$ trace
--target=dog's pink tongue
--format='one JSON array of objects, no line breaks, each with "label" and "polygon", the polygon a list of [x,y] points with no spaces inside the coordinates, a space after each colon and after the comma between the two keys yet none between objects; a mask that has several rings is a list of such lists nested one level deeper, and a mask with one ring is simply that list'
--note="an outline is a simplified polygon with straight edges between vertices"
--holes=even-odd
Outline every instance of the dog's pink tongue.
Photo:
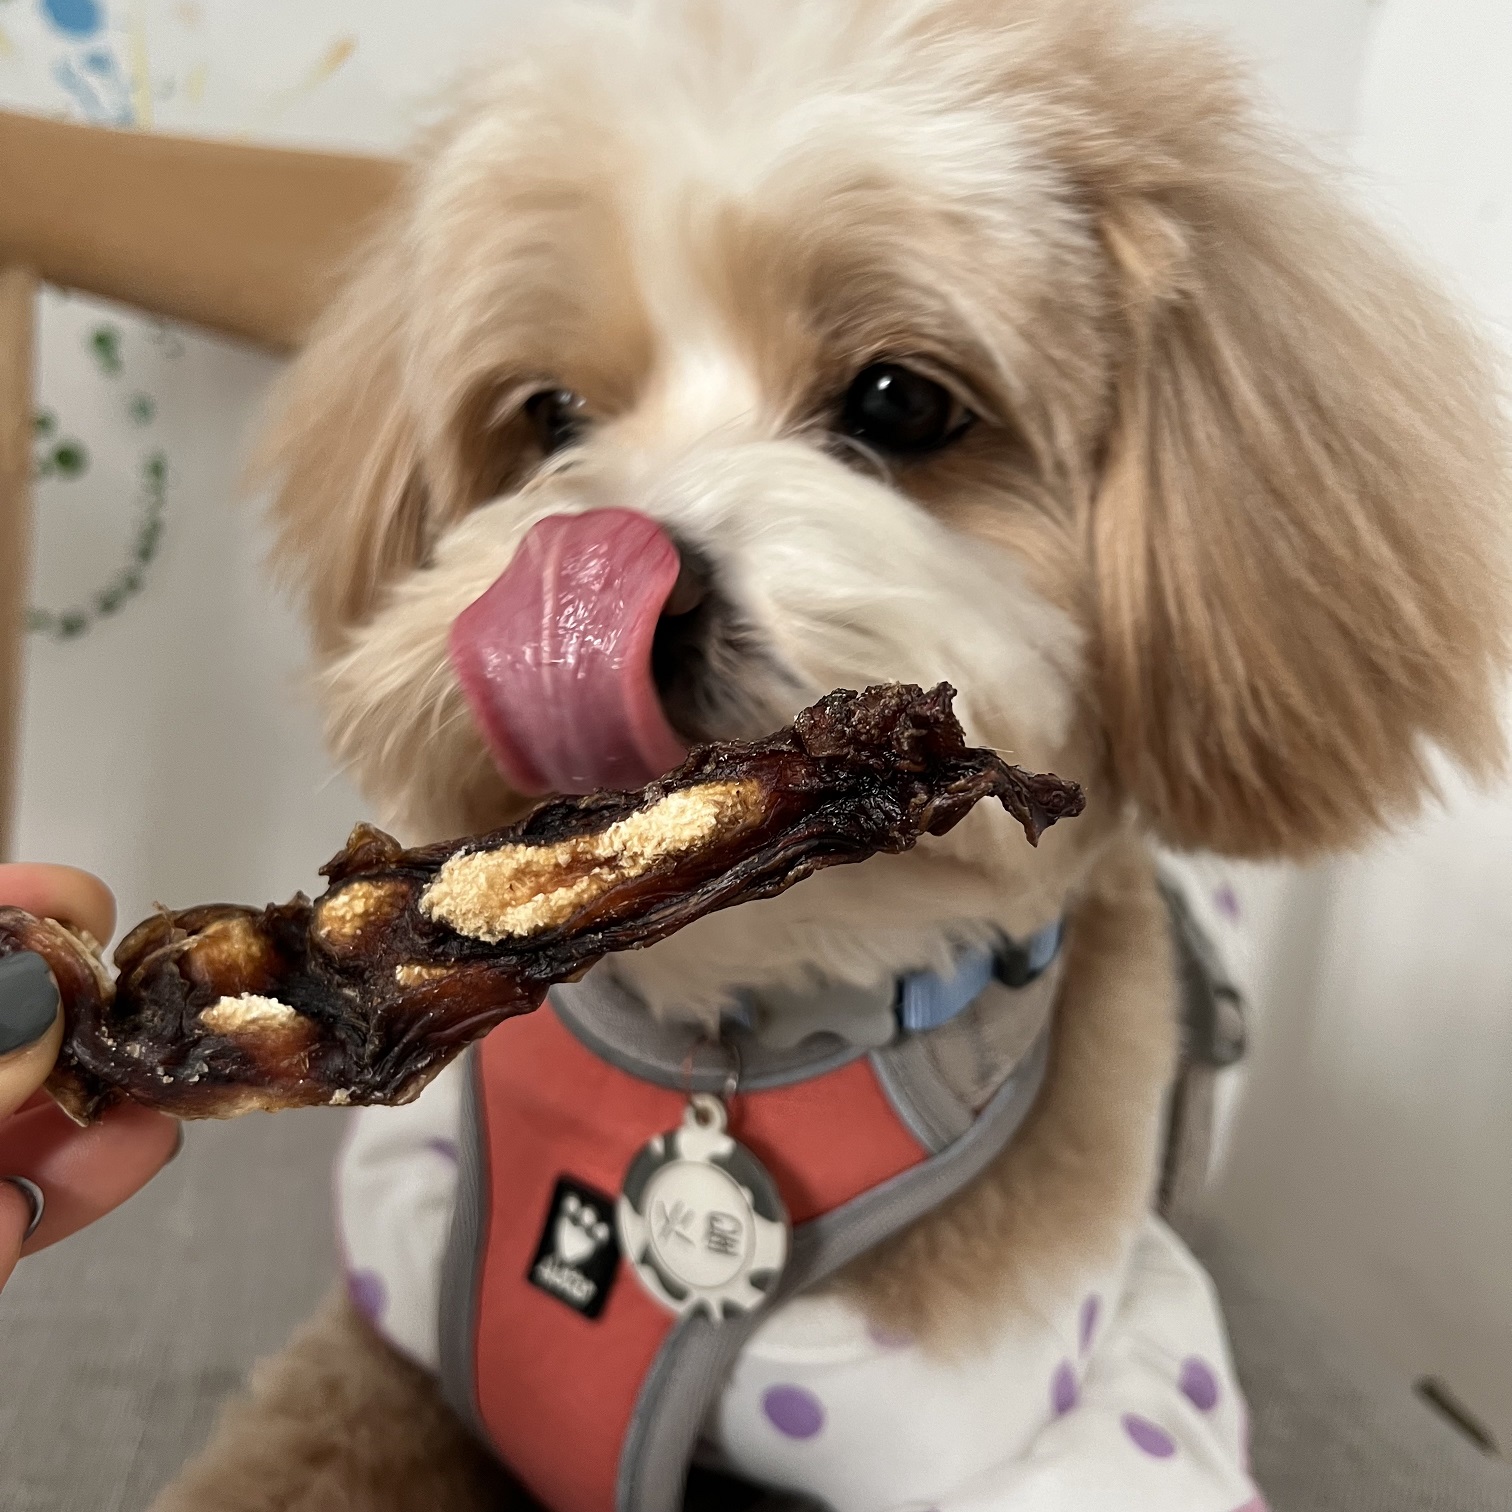
[{"label": "dog's pink tongue", "polygon": [[686,751],[662,711],[652,674],[652,642],[661,611],[679,575],[680,555],[664,531],[648,517],[624,509],[547,517],[530,531],[501,577],[453,621],[449,653],[469,705],[506,780],[522,794],[638,788],[678,764]]}]

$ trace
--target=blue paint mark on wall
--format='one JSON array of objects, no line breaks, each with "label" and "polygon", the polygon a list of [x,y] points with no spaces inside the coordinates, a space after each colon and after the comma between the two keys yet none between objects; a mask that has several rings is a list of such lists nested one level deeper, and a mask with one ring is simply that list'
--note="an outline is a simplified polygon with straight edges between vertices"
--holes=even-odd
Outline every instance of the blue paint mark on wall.
[{"label": "blue paint mark on wall", "polygon": [[108,0],[38,0],[38,11],[61,41],[64,49],[51,66],[55,82],[73,100],[86,121],[125,127],[136,124],[130,81],[108,37]]},{"label": "blue paint mark on wall", "polygon": [[107,53],[93,53],[81,60],[82,66],[71,58],[59,59],[53,66],[53,79],[76,103],[85,119],[93,123],[125,127],[133,125],[135,120],[128,83],[113,58]]},{"label": "blue paint mark on wall", "polygon": [[60,32],[79,38],[90,36],[99,31],[103,23],[103,11],[99,0],[40,0],[40,8],[45,19]]}]

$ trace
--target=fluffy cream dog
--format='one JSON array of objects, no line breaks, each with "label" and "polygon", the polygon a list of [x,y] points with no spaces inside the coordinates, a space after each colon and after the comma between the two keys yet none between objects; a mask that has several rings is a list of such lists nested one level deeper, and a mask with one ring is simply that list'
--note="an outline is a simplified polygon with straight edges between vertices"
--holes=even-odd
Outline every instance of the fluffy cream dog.
[{"label": "fluffy cream dog", "polygon": [[[1174,1043],[1170,966],[1147,843],[1294,858],[1349,844],[1413,808],[1429,788],[1432,744],[1480,774],[1500,759],[1496,688],[1505,650],[1502,435],[1486,356],[1449,306],[1252,116],[1223,57],[1100,0],[666,0],[622,12],[561,6],[472,81],[420,152],[405,194],[286,382],[271,441],[282,568],[308,606],[333,747],[386,820],[413,841],[494,826],[520,808],[515,786],[574,786],[656,765],[672,741],[765,733],[824,690],[887,680],[954,682],[970,737],[1085,784],[1090,808],[1034,851],[988,808],[916,853],[826,873],[780,899],[716,916],[615,969],[659,1017],[712,1019],[735,987],[871,984],[948,962],[963,945],[1070,920],[1051,1067],[1033,1115],[991,1170],[839,1277],[846,1304],[950,1359],[984,1348],[1057,1277],[1126,1253],[1148,1207]],[[164,1509],[487,1506],[501,1484],[418,1372],[338,1308],[268,1368]],[[683,566],[646,665],[614,671],[640,735],[605,727],[600,705],[529,671],[468,697],[448,645],[459,615],[495,583],[537,521],[606,509],[634,511],[676,543]]]}]

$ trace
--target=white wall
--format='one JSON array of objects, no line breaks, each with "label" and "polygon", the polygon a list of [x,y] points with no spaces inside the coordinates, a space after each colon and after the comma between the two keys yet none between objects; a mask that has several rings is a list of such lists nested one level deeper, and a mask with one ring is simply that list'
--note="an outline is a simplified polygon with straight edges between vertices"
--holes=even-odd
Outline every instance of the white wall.
[{"label": "white wall", "polygon": [[[1229,1082],[1230,1111],[1213,1207],[1273,1268],[1313,1297],[1404,1381],[1437,1374],[1512,1449],[1512,794],[1471,792],[1450,776],[1443,807],[1359,856],[1305,873],[1209,867],[1197,875],[1231,883],[1248,911],[1242,968],[1255,993],[1254,1050],[1246,1071]],[[1352,166],[1353,190],[1447,280],[1506,344],[1512,336],[1512,7],[1503,0],[1268,0],[1167,0],[1167,8],[1223,26],[1254,59],[1278,112]]]},{"label": "white wall", "polygon": [[[1473,794],[1451,779],[1445,807],[1360,857],[1294,882],[1266,945],[1271,974],[1262,1036],[1217,1199],[1226,1220],[1366,1341],[1403,1377],[1439,1374],[1512,1451],[1512,794]],[[1505,341],[1512,332],[1512,9],[1502,0],[1386,0],[1372,30],[1356,112],[1355,154],[1372,207],[1418,246]]]},{"label": "white wall", "polygon": [[[260,572],[264,545],[256,509],[235,501],[237,457],[276,365],[255,353],[189,332],[163,333],[131,313],[50,294],[43,302],[41,396],[59,429],[37,454],[80,442],[90,461],[82,475],[40,481],[34,603],[59,612],[79,607],[128,571],[143,512],[143,467],[160,451],[167,460],[165,532],[139,592],[68,641],[37,633],[29,638],[18,853],[84,864],[111,880],[128,923],[160,901],[280,899],[318,882],[313,869],[338,847],[362,805],[324,759],[312,707],[301,687],[301,633]],[[372,0],[0,0],[0,106],[176,131],[396,151],[482,37],[500,34],[525,0],[433,0],[426,6]],[[101,357],[99,333],[118,359]],[[79,31],[57,22],[82,17]]]},{"label": "white wall", "polygon": [[[1359,860],[1300,878],[1240,873],[1259,1022],[1216,1200],[1227,1220],[1407,1374],[1439,1371],[1512,1443],[1512,1138],[1512,804],[1457,794],[1448,811]],[[21,850],[95,867],[116,885],[128,920],[161,901],[286,897],[337,844],[361,805],[321,757],[314,717],[298,686],[299,633],[259,576],[256,513],[230,504],[239,439],[274,369],[265,359],[197,336],[157,333],[130,315],[51,296],[44,316],[43,397],[66,439],[83,440],[92,462],[83,477],[41,483],[36,602],[56,607],[80,603],[122,571],[138,526],[142,465],[161,447],[168,459],[167,531],[137,596],[72,641],[30,640]],[[196,132],[380,149],[399,146],[482,35],[504,34],[524,0],[101,0],[99,28],[72,37],[47,19],[50,0],[0,0],[0,105]],[[1375,198],[1497,319],[1512,320],[1512,5],[1486,0],[1163,0],[1168,11],[1225,28],[1254,58],[1274,109],[1332,152],[1354,147]],[[108,372],[93,341],[102,325],[119,330],[119,372]]]},{"label": "white wall", "polygon": [[1273,103],[1277,114],[1327,149],[1345,143],[1353,125],[1357,81],[1371,14],[1378,0],[1157,0],[1158,10],[1224,34],[1248,58]]}]

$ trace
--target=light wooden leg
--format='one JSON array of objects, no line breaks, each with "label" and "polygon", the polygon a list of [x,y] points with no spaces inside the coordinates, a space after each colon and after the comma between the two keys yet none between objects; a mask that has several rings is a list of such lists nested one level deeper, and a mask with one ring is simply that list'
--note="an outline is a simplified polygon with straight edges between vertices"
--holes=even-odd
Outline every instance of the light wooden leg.
[{"label": "light wooden leg", "polygon": [[30,573],[31,539],[31,479],[33,451],[35,306],[38,282],[29,269],[0,266],[0,859],[9,858],[14,839],[20,764],[20,720],[23,685],[23,646]]},{"label": "light wooden leg", "polygon": [[333,290],[332,282],[400,187],[402,168],[388,159],[300,151],[172,137],[152,131],[110,130],[0,111],[0,259],[27,265],[50,284],[92,294],[287,350],[300,343]]}]

